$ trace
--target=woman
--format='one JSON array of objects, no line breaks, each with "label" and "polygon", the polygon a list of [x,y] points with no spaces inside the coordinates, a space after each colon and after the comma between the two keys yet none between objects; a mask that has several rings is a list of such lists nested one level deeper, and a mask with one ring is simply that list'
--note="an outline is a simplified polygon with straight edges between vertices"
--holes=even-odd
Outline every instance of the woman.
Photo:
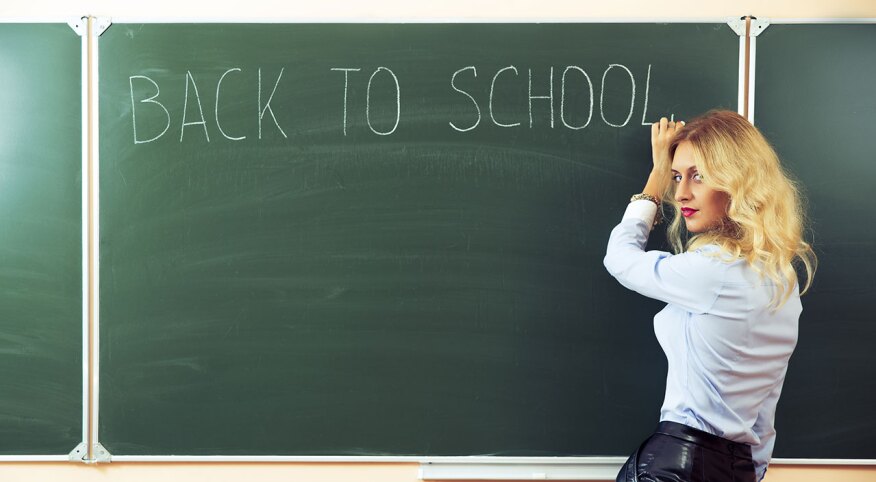
[{"label": "woman", "polygon": [[[655,332],[668,361],[666,390],[657,430],[632,454],[618,475],[616,481],[754,481],[763,479],[775,442],[774,417],[789,359],[796,345],[801,304],[795,263],[802,263],[806,273],[805,293],[811,284],[818,261],[811,248],[802,238],[804,218],[797,188],[784,171],[773,149],[759,131],[736,112],[713,110],[685,124],[664,119],[652,126],[653,167],[643,193],[633,196],[621,221],[611,232],[604,263],[609,272],[625,287],[669,304],[654,317]],[[675,253],[643,250],[662,200],[675,209],[667,234]]]}]

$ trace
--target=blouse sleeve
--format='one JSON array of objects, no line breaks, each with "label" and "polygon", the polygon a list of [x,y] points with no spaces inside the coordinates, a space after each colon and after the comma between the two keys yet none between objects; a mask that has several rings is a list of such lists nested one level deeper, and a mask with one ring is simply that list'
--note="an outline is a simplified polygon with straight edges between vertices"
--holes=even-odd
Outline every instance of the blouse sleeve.
[{"label": "blouse sleeve", "polygon": [[624,286],[645,296],[680,306],[693,313],[700,314],[708,312],[720,294],[725,274],[729,265],[716,258],[705,256],[699,250],[675,255],[668,252],[655,250],[649,251],[644,250],[656,210],[655,204],[647,200],[638,200],[630,203],[621,221],[611,232],[604,261],[605,268]]}]

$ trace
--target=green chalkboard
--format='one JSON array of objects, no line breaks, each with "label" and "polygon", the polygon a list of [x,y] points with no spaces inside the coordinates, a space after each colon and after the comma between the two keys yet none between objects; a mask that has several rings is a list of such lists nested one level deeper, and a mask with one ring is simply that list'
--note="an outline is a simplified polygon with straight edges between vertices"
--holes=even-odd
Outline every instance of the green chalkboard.
[{"label": "green chalkboard", "polygon": [[82,441],[82,279],[81,164],[82,160],[80,39],[67,24],[0,24],[0,209],[0,400],[0,455],[66,455]]},{"label": "green chalkboard", "polygon": [[755,95],[755,123],[773,142],[782,160],[801,181],[809,203],[815,249],[821,260],[811,294],[804,298],[799,343],[789,367],[784,393],[778,407],[775,457],[814,458],[876,458],[876,444],[873,434],[876,429],[876,356],[872,345],[876,332],[872,302],[876,293],[876,231],[876,215],[870,206],[869,196],[876,170],[876,24],[818,25],[781,24],[769,26],[758,38]]},{"label": "green chalkboard", "polygon": [[670,113],[685,119],[713,107],[736,109],[738,94],[738,36],[725,24],[308,24],[302,25],[114,24],[100,37],[100,442],[114,455],[625,455],[656,423],[665,380],[665,360],[652,334],[652,316],[662,307],[624,289],[605,272],[602,261],[608,236],[632,194],[641,190],[650,167],[650,123]]}]

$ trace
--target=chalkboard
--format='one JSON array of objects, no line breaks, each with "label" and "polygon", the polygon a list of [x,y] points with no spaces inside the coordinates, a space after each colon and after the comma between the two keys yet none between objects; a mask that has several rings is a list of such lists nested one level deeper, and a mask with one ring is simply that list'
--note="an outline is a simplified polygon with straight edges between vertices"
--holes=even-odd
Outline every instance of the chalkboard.
[{"label": "chalkboard", "polygon": [[642,190],[650,165],[650,123],[664,115],[687,118],[713,107],[737,109],[739,37],[725,24],[298,24],[113,24],[100,39],[100,441],[112,455],[450,455],[547,456],[627,454],[657,423],[664,385],[666,362],[653,336],[652,318],[661,306],[621,287],[602,267],[606,241],[632,194]]},{"label": "chalkboard", "polygon": [[874,259],[876,215],[870,206],[868,193],[876,174],[876,24],[842,25],[804,25],[781,24],[769,26],[758,38],[755,92],[755,123],[772,141],[784,162],[802,183],[809,203],[815,250],[821,260],[811,293],[804,297],[798,346],[791,360],[783,394],[777,409],[775,457],[812,458],[876,458],[876,414],[876,355],[871,344],[876,335],[872,302],[876,293],[876,263]]},{"label": "chalkboard", "polygon": [[82,160],[80,39],[67,24],[0,24],[0,199],[0,393],[0,455],[66,455],[82,441],[82,280],[81,164]]}]

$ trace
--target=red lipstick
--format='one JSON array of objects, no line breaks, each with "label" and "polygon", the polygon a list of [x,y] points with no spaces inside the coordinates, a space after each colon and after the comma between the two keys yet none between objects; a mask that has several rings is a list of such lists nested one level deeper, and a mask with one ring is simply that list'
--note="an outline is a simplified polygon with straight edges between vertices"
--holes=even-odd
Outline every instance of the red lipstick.
[{"label": "red lipstick", "polygon": [[699,211],[691,208],[682,208],[681,210],[684,217],[689,217]]}]

